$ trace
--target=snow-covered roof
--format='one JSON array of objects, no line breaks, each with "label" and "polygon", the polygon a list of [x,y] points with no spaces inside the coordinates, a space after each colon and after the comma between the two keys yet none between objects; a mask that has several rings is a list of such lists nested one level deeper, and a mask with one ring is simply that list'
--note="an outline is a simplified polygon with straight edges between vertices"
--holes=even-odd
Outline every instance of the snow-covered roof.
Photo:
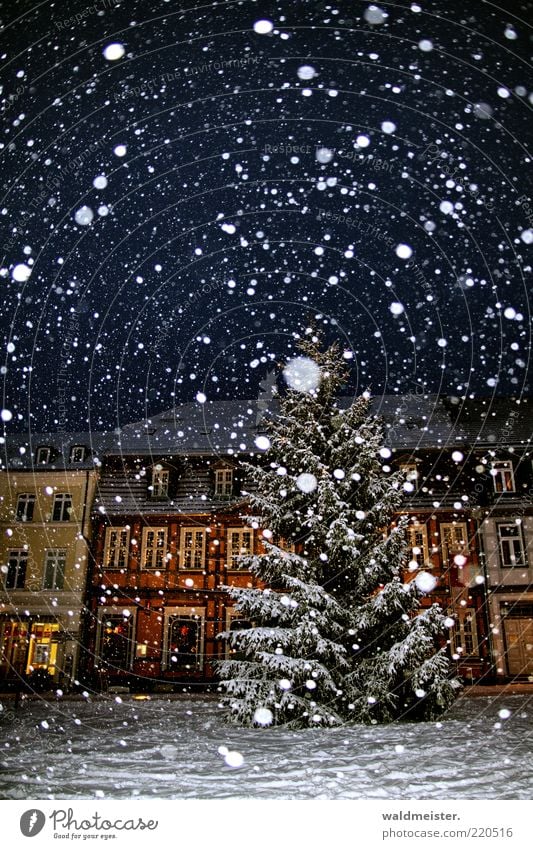
[{"label": "snow-covered roof", "polygon": [[[258,452],[254,441],[265,429],[264,416],[275,416],[278,409],[277,400],[255,400],[219,400],[185,403],[146,419],[126,425],[118,431],[106,433],[32,434],[12,434],[7,437],[2,460],[11,469],[88,469],[94,467],[95,460],[108,456],[152,456],[171,455],[184,457],[205,456],[226,458]],[[439,449],[450,446],[526,446],[531,442],[533,431],[533,402],[531,398],[522,398],[519,403],[511,398],[452,399],[446,396],[409,394],[376,396],[372,402],[372,411],[383,418],[387,443],[396,450]],[[36,466],[36,450],[42,446],[51,446],[50,462]],[[71,448],[75,446],[85,446],[87,450],[83,462],[71,462]],[[343,407],[349,406],[353,398],[344,397],[339,404]]]}]

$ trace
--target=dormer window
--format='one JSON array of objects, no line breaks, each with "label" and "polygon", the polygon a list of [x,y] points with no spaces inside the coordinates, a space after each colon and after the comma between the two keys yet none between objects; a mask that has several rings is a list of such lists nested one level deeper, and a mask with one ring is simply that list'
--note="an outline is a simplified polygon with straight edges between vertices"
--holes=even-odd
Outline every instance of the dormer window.
[{"label": "dormer window", "polygon": [[497,461],[492,464],[490,472],[493,478],[494,491],[498,493],[515,492],[515,487],[513,469],[513,465],[511,461]]},{"label": "dormer window", "polygon": [[82,463],[85,459],[85,452],[86,450],[84,446],[72,446],[70,450],[70,459],[69,457],[71,463]]},{"label": "dormer window", "polygon": [[400,463],[400,469],[406,477],[406,480],[410,482],[416,482],[418,475],[417,466],[416,462],[412,462],[408,463]]},{"label": "dormer window", "polygon": [[48,446],[42,446],[37,448],[36,455],[36,464],[47,464],[50,462],[51,452],[51,448]]},{"label": "dormer window", "polygon": [[153,467],[152,474],[151,495],[152,498],[166,498],[168,495],[169,475],[169,471],[165,469],[159,464]]},{"label": "dormer window", "polygon": [[215,495],[225,496],[229,496],[233,494],[234,474],[234,469],[226,467],[224,468],[219,468],[215,470]]}]

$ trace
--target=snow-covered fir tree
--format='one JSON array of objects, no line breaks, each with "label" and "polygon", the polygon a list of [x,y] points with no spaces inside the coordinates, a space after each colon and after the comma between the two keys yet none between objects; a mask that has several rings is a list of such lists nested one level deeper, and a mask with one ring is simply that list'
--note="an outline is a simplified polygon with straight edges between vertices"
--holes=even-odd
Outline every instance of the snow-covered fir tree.
[{"label": "snow-covered fir tree", "polygon": [[445,616],[436,604],[419,612],[422,593],[416,579],[404,582],[408,560],[405,521],[392,522],[403,500],[402,475],[384,468],[383,461],[389,454],[379,419],[370,414],[367,393],[346,408],[338,398],[348,374],[337,346],[324,350],[312,330],[300,343],[301,355],[288,363],[284,373],[290,388],[279,397],[279,414],[269,418],[263,463],[247,466],[252,514],[248,521],[263,531],[264,553],[242,557],[240,565],[254,574],[265,588],[226,588],[242,618],[254,625],[222,634],[239,658],[221,662],[219,670],[227,716],[244,725],[288,724],[294,727],[334,726],[346,722],[385,722],[400,718],[434,718],[452,703],[459,684],[450,678],[445,643]]}]

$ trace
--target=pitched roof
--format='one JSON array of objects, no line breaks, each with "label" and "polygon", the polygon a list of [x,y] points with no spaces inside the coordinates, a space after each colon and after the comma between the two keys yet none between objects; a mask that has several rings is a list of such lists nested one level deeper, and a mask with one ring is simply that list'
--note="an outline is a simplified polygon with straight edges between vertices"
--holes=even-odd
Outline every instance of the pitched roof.
[{"label": "pitched roof", "polygon": [[[219,456],[224,458],[256,452],[255,439],[264,429],[262,422],[265,415],[276,415],[278,408],[277,400],[219,400],[185,403],[141,421],[129,424],[114,432],[102,433],[26,434],[14,433],[7,436],[0,467],[34,470],[58,470],[91,469],[105,456]],[[409,451],[457,446],[495,446],[509,445],[525,447],[531,443],[533,432],[533,398],[502,398],[452,399],[446,396],[409,394],[376,396],[372,402],[373,413],[383,418],[387,442],[393,449]],[[36,447],[49,445],[54,449],[49,464],[35,466]],[[70,463],[70,448],[75,445],[85,445],[89,449],[83,463]],[[346,396],[340,400],[340,407],[347,407],[353,399]]]}]

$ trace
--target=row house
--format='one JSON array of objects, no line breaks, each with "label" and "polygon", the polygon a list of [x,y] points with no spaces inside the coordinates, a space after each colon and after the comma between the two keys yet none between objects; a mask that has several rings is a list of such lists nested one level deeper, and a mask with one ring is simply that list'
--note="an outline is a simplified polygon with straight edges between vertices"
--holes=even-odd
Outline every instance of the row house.
[{"label": "row house", "polygon": [[21,434],[9,437],[5,443],[0,472],[0,677],[4,687],[19,689],[25,679],[29,679],[38,687],[40,681],[70,682],[76,677],[80,646],[80,618],[86,595],[90,525],[90,510],[95,491],[96,471],[88,434],[64,436],[45,434],[32,436],[31,440]]},{"label": "row house", "polygon": [[479,531],[477,541],[486,581],[486,605],[493,676],[497,679],[533,678],[533,408],[531,399],[496,399],[471,400],[459,416],[459,424],[471,449],[471,478],[475,480],[471,495],[473,506],[471,512],[478,524]]},{"label": "row house", "polygon": [[484,573],[478,550],[478,523],[472,513],[472,482],[469,475],[468,447],[455,410],[448,405],[445,399],[430,395],[409,395],[401,398],[386,396],[379,401],[376,412],[382,416],[392,454],[391,465],[403,470],[406,476],[403,515],[408,517],[408,538],[411,556],[406,580],[421,570],[431,576],[434,587],[425,598],[426,605],[437,601],[455,623],[449,633],[451,655],[456,664],[457,673],[467,681],[486,679],[492,675]]},{"label": "row house", "polygon": [[[275,414],[275,401],[224,401],[185,404],[109,435],[93,435],[93,448],[82,435],[59,447],[46,437],[31,451],[15,440],[3,479],[2,571],[4,584],[1,640],[2,676],[25,675],[44,667],[59,681],[66,673],[97,689],[120,685],[136,689],[170,689],[204,684],[216,675],[215,661],[224,657],[228,647],[216,637],[222,631],[243,625],[224,589],[227,585],[253,586],[255,578],[240,567],[239,555],[262,551],[262,531],[257,522],[250,525],[244,462],[258,461],[255,439],[264,431],[263,416],[269,407]],[[465,400],[425,395],[376,397],[372,410],[383,419],[390,454],[389,469],[402,468],[407,476],[402,514],[408,516],[409,562],[404,578],[410,580],[423,570],[429,583],[424,605],[438,601],[450,616],[450,653],[465,681],[526,678],[532,675],[533,579],[533,488],[530,405],[510,399]],[[33,650],[44,641],[45,628],[50,647]],[[49,444],[51,455],[37,454]]]},{"label": "row house", "polygon": [[248,526],[242,460],[254,457],[254,440],[262,425],[256,425],[256,410],[245,403],[228,401],[202,407],[192,403],[122,430],[115,448],[106,450],[93,509],[93,568],[86,614],[87,682],[94,687],[123,684],[137,688],[164,689],[186,682],[190,685],[214,678],[214,663],[226,650],[216,636],[231,625],[235,614],[223,588],[227,585],[251,586],[254,579],[239,566],[239,556],[261,550],[261,530]]}]

